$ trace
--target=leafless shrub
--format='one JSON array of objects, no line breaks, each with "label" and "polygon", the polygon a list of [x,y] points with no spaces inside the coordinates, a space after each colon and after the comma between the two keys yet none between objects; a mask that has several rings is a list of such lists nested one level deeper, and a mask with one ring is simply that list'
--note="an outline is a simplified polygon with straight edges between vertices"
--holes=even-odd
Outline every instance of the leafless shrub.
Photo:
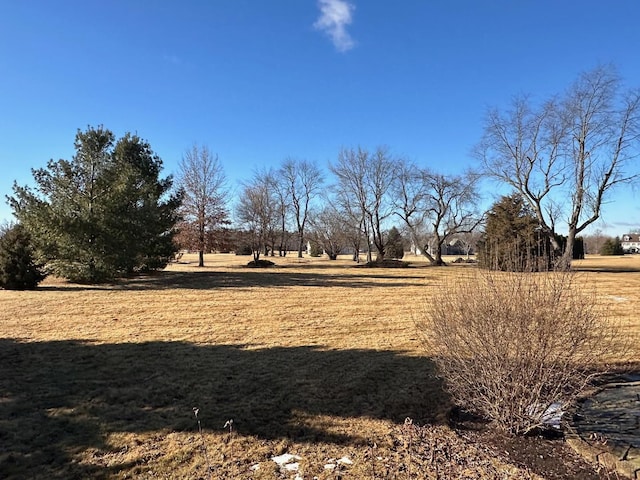
[{"label": "leafless shrub", "polygon": [[622,347],[616,329],[608,320],[604,309],[596,303],[595,292],[585,290],[578,274],[570,272],[546,273],[512,273],[476,271],[454,283],[445,286],[431,298],[418,325],[445,381],[453,400],[462,407],[490,419],[501,429],[512,434],[525,434],[534,429],[548,426],[552,407],[564,408],[583,390],[597,369],[601,369],[616,355],[619,359]]}]

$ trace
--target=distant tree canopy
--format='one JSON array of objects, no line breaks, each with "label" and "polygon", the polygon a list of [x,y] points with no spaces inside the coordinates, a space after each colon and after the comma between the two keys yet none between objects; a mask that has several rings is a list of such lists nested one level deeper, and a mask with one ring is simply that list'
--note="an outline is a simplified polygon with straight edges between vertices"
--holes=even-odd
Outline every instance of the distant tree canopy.
[{"label": "distant tree canopy", "polygon": [[518,192],[508,196],[504,196],[492,206],[487,215],[485,231],[478,245],[478,261],[480,266],[488,269],[510,271],[536,271],[550,269],[549,248],[549,241],[540,230],[538,222],[534,214]]},{"label": "distant tree canopy", "polygon": [[614,238],[605,240],[600,250],[600,255],[623,255],[624,253],[621,242],[619,236]]},{"label": "distant tree canopy", "polygon": [[32,171],[36,188],[14,185],[14,195],[8,198],[15,216],[32,237],[39,261],[46,262],[53,273],[74,281],[92,283],[105,281],[136,272],[164,268],[176,250],[173,240],[181,196],[169,193],[172,186],[172,177],[160,178],[162,161],[152,150],[149,144],[137,136],[128,133],[116,141],[112,132],[100,126],[77,132],[75,143],[75,154],[71,160],[49,160],[47,167]]}]

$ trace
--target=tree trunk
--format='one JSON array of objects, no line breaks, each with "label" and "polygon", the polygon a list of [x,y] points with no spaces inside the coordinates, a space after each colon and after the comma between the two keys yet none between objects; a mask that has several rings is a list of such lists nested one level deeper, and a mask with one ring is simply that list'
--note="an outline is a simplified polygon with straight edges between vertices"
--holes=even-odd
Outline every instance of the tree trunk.
[{"label": "tree trunk", "polygon": [[440,237],[436,229],[435,242],[435,254],[431,263],[433,265],[438,266],[442,266],[446,265],[442,258],[442,246],[445,240],[445,239]]},{"label": "tree trunk", "polygon": [[354,250],[352,260],[357,263],[360,263],[360,246],[359,241],[358,243],[354,243],[353,246]]},{"label": "tree trunk", "polygon": [[302,233],[300,231],[299,235],[298,254],[298,258],[303,258],[303,254],[304,240]]},{"label": "tree trunk", "polygon": [[420,255],[421,255],[428,259],[431,264],[434,264],[435,260],[428,252],[428,244],[421,245],[415,232],[413,228],[410,226],[411,239],[413,243],[415,249],[420,249]]},{"label": "tree trunk", "polygon": [[571,265],[573,258],[573,252],[575,241],[576,234],[575,230],[570,228],[567,237],[565,248],[562,255],[557,263],[556,268],[561,271],[567,271],[571,269]]},{"label": "tree trunk", "polygon": [[431,260],[432,265],[438,266],[442,266],[446,265],[442,258],[442,246],[439,242],[436,246],[435,250],[435,254],[432,261]]},{"label": "tree trunk", "polygon": [[367,263],[371,263],[372,261],[372,254],[371,243],[368,226],[365,221],[363,225],[363,229],[364,237],[366,244],[366,259]]},{"label": "tree trunk", "polygon": [[206,241],[205,243],[205,230],[204,211],[199,211],[198,232],[198,236],[199,256],[199,260],[198,267],[204,267],[204,253]]}]

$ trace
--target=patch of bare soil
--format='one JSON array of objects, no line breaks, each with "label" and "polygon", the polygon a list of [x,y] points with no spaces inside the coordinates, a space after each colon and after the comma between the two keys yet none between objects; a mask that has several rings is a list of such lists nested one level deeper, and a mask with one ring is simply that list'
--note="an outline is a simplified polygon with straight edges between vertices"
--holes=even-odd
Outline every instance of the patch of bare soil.
[{"label": "patch of bare soil", "polygon": [[602,467],[591,464],[574,451],[562,438],[550,438],[542,435],[519,437],[511,437],[495,432],[486,432],[481,437],[482,441],[499,451],[504,452],[516,466],[523,466],[548,480],[580,479],[585,480],[598,480],[611,478],[611,472],[604,471]]},{"label": "patch of bare soil", "polygon": [[496,429],[480,419],[464,413],[454,412],[451,419],[451,425],[465,441],[485,446],[490,452],[517,467],[525,469],[547,480],[568,480],[572,479],[591,480],[601,480],[616,478],[614,474],[606,470],[601,466],[590,463],[573,450],[565,441],[561,432],[552,432],[533,434],[525,436],[510,436]]}]

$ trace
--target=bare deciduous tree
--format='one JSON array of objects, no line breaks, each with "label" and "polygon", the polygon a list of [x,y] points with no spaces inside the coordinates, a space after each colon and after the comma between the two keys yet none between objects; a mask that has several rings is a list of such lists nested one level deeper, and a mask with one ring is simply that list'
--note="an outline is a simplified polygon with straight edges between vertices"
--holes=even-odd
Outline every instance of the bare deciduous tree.
[{"label": "bare deciduous tree", "polygon": [[477,249],[477,244],[481,237],[481,233],[478,231],[471,231],[467,232],[462,232],[456,235],[456,238],[459,239],[466,256],[466,259],[469,260],[471,254],[475,253],[476,247]]},{"label": "bare deciduous tree", "polygon": [[311,238],[320,245],[331,260],[335,260],[342,250],[350,243],[349,240],[351,229],[347,218],[343,212],[339,212],[330,202],[311,220]]},{"label": "bare deciduous tree", "polygon": [[458,233],[471,232],[481,223],[482,217],[478,212],[477,207],[479,196],[477,189],[477,175],[470,173],[463,175],[452,175],[448,176],[430,172],[424,172],[424,178],[427,188],[426,205],[429,215],[433,237],[433,256],[435,265],[443,265],[442,250],[444,243]]},{"label": "bare deciduous tree", "polygon": [[[365,218],[364,214],[356,198],[352,198],[345,189],[344,190],[339,184],[334,186],[333,190],[335,191],[334,207],[336,211],[340,212],[342,218],[346,225],[346,231],[349,245],[353,248],[353,261],[360,263],[360,253],[363,237],[367,238]],[[368,261],[371,261],[370,247],[368,242],[366,242],[368,246],[367,251],[367,255]]]},{"label": "bare deciduous tree", "polygon": [[266,174],[268,179],[269,183],[275,203],[275,208],[277,212],[279,227],[278,255],[281,257],[286,256],[288,248],[288,241],[291,235],[288,230],[287,225],[290,214],[290,208],[291,202],[287,181],[275,172],[270,171]]},{"label": "bare deciduous tree", "polygon": [[[389,198],[390,189],[394,178],[394,161],[391,157],[386,147],[378,147],[373,154],[362,148],[354,149],[344,149],[340,152],[336,164],[330,165],[331,171],[338,179],[337,189],[343,203],[350,205],[354,211],[359,211],[359,216],[362,220],[361,225],[364,235],[367,240],[367,261],[372,261],[371,254],[370,241],[374,244],[377,251],[376,261],[384,261],[385,247],[383,225],[384,221],[392,214],[392,204]],[[357,210],[353,209],[357,205]]]},{"label": "bare deciduous tree", "polygon": [[400,162],[394,184],[394,197],[396,205],[395,213],[403,220],[410,234],[412,243],[434,265],[443,265],[442,250],[444,243],[457,234],[473,231],[481,223],[482,217],[476,209],[479,198],[477,187],[478,175],[471,173],[460,175],[442,175],[404,162]]},{"label": "bare deciduous tree", "polygon": [[[511,110],[504,113],[494,109],[489,112],[486,119],[483,138],[478,147],[478,153],[488,174],[512,187],[522,195],[534,210],[542,230],[547,234],[559,258],[556,266],[562,269],[569,268],[576,236],[600,217],[602,204],[612,189],[637,177],[639,172],[633,161],[638,155],[637,147],[640,107],[640,94],[636,91],[623,91],[620,79],[612,68],[602,66],[582,74],[563,96],[535,106],[529,97],[520,97],[513,101]],[[556,224],[562,217],[567,229],[567,240],[564,252],[555,237]]]},{"label": "bare deciduous tree", "polygon": [[236,215],[239,222],[247,231],[253,253],[253,257],[255,262],[259,260],[261,253],[267,249],[268,242],[276,228],[278,219],[274,201],[269,183],[269,179],[263,176],[256,176],[252,182],[245,185],[237,207]]},{"label": "bare deciduous tree", "polygon": [[398,165],[393,186],[393,195],[395,207],[394,213],[402,219],[409,234],[411,243],[415,252],[424,256],[433,264],[435,260],[429,252],[429,235],[426,227],[428,223],[429,211],[426,207],[427,191],[427,186],[424,180],[423,171],[416,165],[402,160]]},{"label": "bare deciduous tree", "polygon": [[584,245],[586,254],[595,254],[599,253],[602,247],[606,240],[610,239],[610,237],[604,234],[601,229],[596,229],[592,234],[584,236]]},{"label": "bare deciduous tree", "polygon": [[291,203],[293,217],[298,235],[298,257],[302,259],[302,254],[304,246],[304,232],[308,219],[310,206],[312,202],[320,193],[320,189],[324,180],[322,174],[316,165],[306,160],[287,159],[279,170],[279,174],[282,178],[285,185],[288,198]]},{"label": "bare deciduous tree", "polygon": [[187,239],[190,246],[198,250],[200,267],[204,266],[204,253],[211,247],[208,243],[209,234],[214,228],[227,221],[228,214],[226,204],[226,178],[221,164],[217,155],[213,155],[206,146],[199,146],[194,144],[183,156],[179,164],[179,185],[184,194],[180,212],[183,219],[181,227],[183,231],[182,237]]}]

